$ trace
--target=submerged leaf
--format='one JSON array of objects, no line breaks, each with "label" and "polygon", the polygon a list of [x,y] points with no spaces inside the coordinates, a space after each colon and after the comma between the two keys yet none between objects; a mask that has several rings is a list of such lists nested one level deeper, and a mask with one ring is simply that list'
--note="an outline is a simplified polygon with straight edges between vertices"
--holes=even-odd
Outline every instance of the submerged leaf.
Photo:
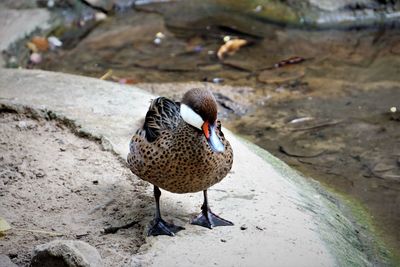
[{"label": "submerged leaf", "polygon": [[295,56],[281,61],[275,64],[274,66],[275,68],[279,68],[287,65],[303,63],[301,62],[305,61],[305,58],[297,56]]},{"label": "submerged leaf", "polygon": [[240,48],[248,43],[246,40],[242,39],[235,39],[227,41],[224,45],[223,45],[220,47],[217,53],[218,58],[221,60],[224,58],[225,54],[232,55],[237,52]]}]

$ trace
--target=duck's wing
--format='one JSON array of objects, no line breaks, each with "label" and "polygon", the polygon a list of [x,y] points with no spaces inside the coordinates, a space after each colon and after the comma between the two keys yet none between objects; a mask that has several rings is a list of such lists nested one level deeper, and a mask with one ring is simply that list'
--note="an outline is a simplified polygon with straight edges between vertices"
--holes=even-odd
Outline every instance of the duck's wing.
[{"label": "duck's wing", "polygon": [[152,142],[156,140],[160,135],[161,131],[166,130],[172,130],[176,128],[179,123],[181,119],[180,112],[180,107],[179,103],[175,102],[164,97],[159,97],[151,102],[151,104],[145,118],[145,121],[142,129],[145,133],[145,137],[147,141]]}]

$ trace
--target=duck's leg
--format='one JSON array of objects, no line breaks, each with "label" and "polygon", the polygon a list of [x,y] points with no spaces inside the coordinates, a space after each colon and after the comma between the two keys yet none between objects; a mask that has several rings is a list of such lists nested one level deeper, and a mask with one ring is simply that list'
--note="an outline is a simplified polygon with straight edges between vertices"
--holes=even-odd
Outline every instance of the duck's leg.
[{"label": "duck's leg", "polygon": [[155,217],[151,222],[150,228],[148,231],[148,236],[153,235],[151,236],[164,235],[174,236],[178,231],[186,229],[182,227],[174,225],[175,224],[165,222],[161,217],[159,202],[161,194],[161,193],[160,189],[156,186],[154,186],[154,195],[156,203],[156,212]]},{"label": "duck's leg", "polygon": [[195,218],[191,221],[191,224],[202,226],[211,229],[214,227],[221,226],[231,226],[234,224],[233,223],[220,217],[212,212],[209,207],[208,202],[207,194],[207,190],[203,191],[204,196],[204,200],[203,204],[201,208],[202,212]]}]

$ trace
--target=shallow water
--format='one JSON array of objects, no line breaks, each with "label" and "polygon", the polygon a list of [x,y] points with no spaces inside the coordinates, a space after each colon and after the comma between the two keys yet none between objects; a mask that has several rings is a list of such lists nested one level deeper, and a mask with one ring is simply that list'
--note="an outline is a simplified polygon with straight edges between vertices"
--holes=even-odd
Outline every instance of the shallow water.
[{"label": "shallow water", "polygon": [[[252,101],[253,111],[243,116],[232,115],[227,123],[228,127],[251,140],[306,174],[358,199],[370,209],[386,238],[393,246],[400,248],[400,103],[400,29],[388,27],[368,29],[308,31],[283,27],[224,12],[214,7],[206,9],[201,4],[194,6],[180,6],[170,3],[144,6],[135,11],[117,15],[105,21],[74,47],[45,55],[45,59],[39,68],[100,77],[112,69],[109,79],[122,82],[133,83],[208,81],[237,86],[250,86],[256,89],[246,97]],[[215,54],[226,36],[245,39],[250,43],[235,54],[220,61]],[[295,56],[305,60],[299,63],[276,67],[277,63]],[[235,92],[241,89],[231,88]]]}]

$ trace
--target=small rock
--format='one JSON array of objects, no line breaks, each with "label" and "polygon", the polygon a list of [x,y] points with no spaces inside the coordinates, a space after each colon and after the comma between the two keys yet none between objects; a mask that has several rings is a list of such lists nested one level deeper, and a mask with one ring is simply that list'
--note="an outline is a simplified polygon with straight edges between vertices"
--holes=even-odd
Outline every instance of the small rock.
[{"label": "small rock", "polygon": [[239,228],[242,230],[246,230],[248,227],[244,224]]},{"label": "small rock", "polygon": [[219,240],[224,243],[228,242],[224,239]]},{"label": "small rock", "polygon": [[97,180],[95,180],[91,182],[95,185],[98,185],[99,183],[99,181]]},{"label": "small rock", "polygon": [[3,267],[17,267],[17,265],[13,263],[7,255],[1,254],[0,255],[0,266]]},{"label": "small rock", "polygon": [[86,243],[82,241],[66,240],[54,240],[54,241],[34,247],[33,256],[30,266],[34,267],[51,266],[83,267],[97,267],[102,266],[102,260],[98,251],[93,247]]},{"label": "small rock", "polygon": [[27,128],[28,130],[27,123],[26,121],[19,121],[17,125],[16,126],[17,128],[21,130],[26,130]]}]

